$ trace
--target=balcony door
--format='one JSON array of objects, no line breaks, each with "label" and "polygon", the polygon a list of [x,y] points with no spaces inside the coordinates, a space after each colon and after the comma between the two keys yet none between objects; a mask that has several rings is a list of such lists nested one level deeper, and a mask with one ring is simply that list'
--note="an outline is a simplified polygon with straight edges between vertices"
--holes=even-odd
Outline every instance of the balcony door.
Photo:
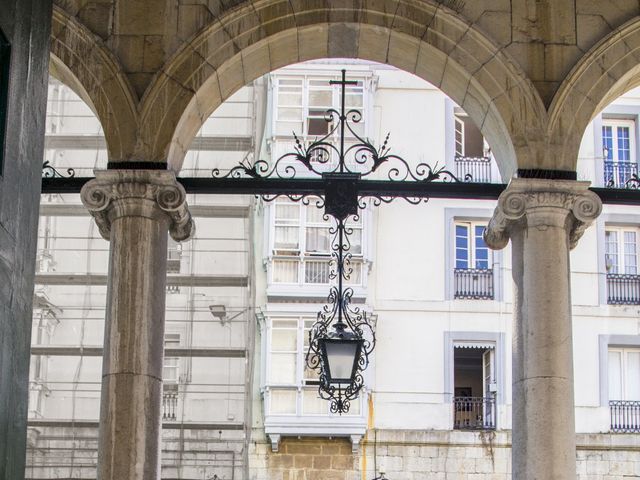
[{"label": "balcony door", "polygon": [[482,235],[486,225],[482,223],[455,221],[455,241],[454,298],[467,299],[493,299],[494,295],[492,263],[492,253],[485,243]]},{"label": "balcony door", "polygon": [[640,349],[636,348],[609,348],[609,400],[640,401]]},{"label": "balcony door", "polygon": [[637,164],[635,152],[636,148],[635,143],[635,122],[631,120],[603,120],[602,133],[602,147],[604,163],[604,182],[607,186],[619,188],[624,188],[626,182],[632,175],[637,174]]},{"label": "balcony door", "polygon": [[495,405],[495,397],[497,389],[497,386],[495,378],[495,348],[487,348],[482,355],[483,377],[484,406],[483,411],[484,425],[491,427],[495,426],[495,413],[494,409]]}]

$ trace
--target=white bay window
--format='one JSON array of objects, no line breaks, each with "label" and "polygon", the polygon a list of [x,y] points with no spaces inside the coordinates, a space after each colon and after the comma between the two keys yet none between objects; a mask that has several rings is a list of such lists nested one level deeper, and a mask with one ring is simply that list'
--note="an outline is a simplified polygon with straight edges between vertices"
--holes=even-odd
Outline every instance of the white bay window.
[{"label": "white bay window", "polygon": [[263,385],[265,420],[265,430],[271,439],[275,450],[281,436],[291,435],[330,436],[348,436],[356,445],[366,429],[366,392],[362,392],[359,398],[351,402],[351,408],[347,414],[338,415],[330,413],[330,402],[319,397],[318,389],[318,377],[316,371],[307,368],[305,360],[309,338],[309,330],[315,322],[315,316],[310,313],[303,315],[284,314],[267,317],[262,324],[265,368]]},{"label": "white bay window", "polygon": [[[272,206],[272,241],[270,256],[270,280],[271,284],[290,285],[328,285],[336,281],[330,276],[332,267],[331,246],[333,235],[330,231],[334,221],[325,217],[323,208],[318,208],[313,201],[308,205],[288,200],[277,200]],[[360,218],[356,219],[351,218],[347,223],[351,233],[349,234],[352,272],[349,279],[346,283],[350,285],[362,285],[363,251],[363,223]]]}]

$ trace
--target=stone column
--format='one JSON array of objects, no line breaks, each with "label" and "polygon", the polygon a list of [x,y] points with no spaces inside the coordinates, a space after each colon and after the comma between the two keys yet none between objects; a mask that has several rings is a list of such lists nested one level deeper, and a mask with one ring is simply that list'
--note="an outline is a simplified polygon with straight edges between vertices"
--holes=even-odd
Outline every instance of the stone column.
[{"label": "stone column", "polygon": [[512,476],[513,480],[576,480],[576,454],[574,404],[572,330],[569,253],[589,225],[594,221],[601,211],[600,198],[588,190],[589,182],[529,179],[514,179],[500,197],[497,207],[485,233],[485,241],[491,248],[500,249],[512,240],[512,273],[514,281],[513,378],[512,399],[513,403]]},{"label": "stone column", "polygon": [[185,200],[185,191],[176,181],[173,172],[162,170],[109,170],[96,172],[96,178],[82,187],[81,198],[95,220],[103,237],[111,242],[107,295],[98,453],[98,480],[156,480],[160,478],[162,382],[166,280],[167,232],[177,241],[188,239],[193,231],[193,225]]}]

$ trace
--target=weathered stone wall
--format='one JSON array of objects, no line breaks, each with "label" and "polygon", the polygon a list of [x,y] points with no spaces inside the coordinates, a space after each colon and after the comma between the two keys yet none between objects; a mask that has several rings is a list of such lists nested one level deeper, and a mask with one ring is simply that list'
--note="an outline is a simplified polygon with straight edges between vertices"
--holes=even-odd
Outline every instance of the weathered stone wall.
[{"label": "weathered stone wall", "polygon": [[47,0],[1,0],[0,5],[0,26],[11,45],[11,58],[4,153],[4,167],[0,181],[0,480],[23,479],[26,438],[29,358],[31,334],[32,304],[42,160],[43,156],[45,116],[49,57],[49,29],[51,13],[51,2]]},{"label": "weathered stone wall", "polygon": [[[267,441],[254,443],[250,458],[251,480],[369,480],[377,476],[382,467],[388,479],[424,480],[509,480],[511,476],[511,432],[412,431],[388,430],[369,431],[357,454],[352,454],[350,442],[346,439],[310,438],[283,438],[278,452],[273,452]],[[577,464],[578,480],[622,480],[640,477],[640,435],[581,434],[576,436],[577,446]]]}]

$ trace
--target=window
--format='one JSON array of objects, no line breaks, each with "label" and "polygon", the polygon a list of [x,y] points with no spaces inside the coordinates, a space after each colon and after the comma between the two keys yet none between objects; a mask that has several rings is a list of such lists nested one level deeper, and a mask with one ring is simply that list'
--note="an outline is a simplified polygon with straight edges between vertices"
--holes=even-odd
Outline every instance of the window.
[{"label": "window", "polygon": [[0,176],[3,172],[3,169],[5,142],[5,134],[7,111],[7,103],[9,84],[10,52],[10,46],[8,41],[0,29]]},{"label": "window", "polygon": [[640,278],[638,274],[638,251],[637,244],[639,229],[631,227],[608,227],[605,231],[605,264],[607,272],[607,303],[612,304],[640,304]]},{"label": "window", "polygon": [[456,106],[454,117],[454,134],[455,164],[455,173],[458,178],[476,182],[489,183],[492,181],[492,168],[488,145],[487,145],[481,132],[465,112]]},{"label": "window", "polygon": [[454,278],[455,289],[454,298],[469,299],[493,299],[493,281],[492,258],[491,253],[482,236],[486,225],[473,222],[455,222],[455,229],[454,253],[455,257]]},{"label": "window", "polygon": [[[330,278],[331,266],[331,243],[333,239],[330,230],[332,220],[324,219],[324,210],[316,206],[314,201],[307,205],[287,200],[277,200],[273,206],[273,234],[271,272],[271,282],[275,284],[330,284],[334,280]],[[351,244],[350,252],[353,256],[351,264],[353,271],[348,283],[359,286],[362,282],[362,238],[363,228],[361,219],[350,219],[349,226],[353,232],[350,236]]]},{"label": "window", "polygon": [[[327,114],[328,109],[339,111],[341,101],[339,85],[330,85],[328,81],[339,79],[333,75],[317,76],[313,77],[305,76],[290,76],[284,77],[274,76],[276,113],[274,121],[275,144],[272,148],[273,160],[297,149],[291,138],[295,132],[305,148],[310,143],[326,136],[331,132],[335,124]],[[345,130],[346,148],[355,143],[354,133],[362,137],[365,133],[366,118],[365,87],[364,79],[360,79],[356,85],[347,86],[345,92],[345,110],[358,109],[362,115],[358,122],[349,121],[350,129]],[[323,152],[317,150],[312,161],[326,163],[329,170],[336,163],[335,152],[330,148]],[[336,131],[325,140],[336,147],[339,137],[339,131]],[[353,158],[346,159],[354,168],[358,166]],[[356,153],[351,151],[351,157]]]},{"label": "window", "polygon": [[[179,357],[171,357],[165,355],[164,359],[163,374],[163,382],[165,385],[177,385],[179,382]],[[165,350],[168,348],[176,348],[180,346],[180,333],[166,333],[164,343]]]},{"label": "window", "polygon": [[[168,239],[167,270],[167,274],[179,274],[181,270],[181,265],[182,245],[177,242],[170,237]],[[177,285],[168,284],[166,286],[167,293],[174,294],[180,293],[180,287]]]},{"label": "window", "polygon": [[609,396],[609,400],[627,400],[640,401],[640,348],[610,348],[608,354],[608,366]]},{"label": "window", "polygon": [[605,246],[606,250],[605,259],[606,268],[608,273],[636,275],[638,262],[637,242],[638,228],[614,228],[608,227],[605,232]]},{"label": "window", "polygon": [[[308,346],[309,331],[316,319],[312,317],[278,317],[268,319],[270,336],[268,351],[268,363],[267,380],[268,390],[267,415],[329,415],[329,402],[321,399],[318,394],[317,372],[306,367],[305,357]],[[353,402],[348,415],[360,415],[360,400]]]},{"label": "window", "polygon": [[609,403],[611,423],[611,431],[621,433],[640,433],[640,348],[610,348],[608,352],[608,375]]},{"label": "window", "polygon": [[604,120],[602,128],[602,147],[604,162],[604,179],[605,185],[615,187],[624,187],[626,182],[633,174],[637,174],[637,165],[635,155],[635,122],[631,120]]},{"label": "window", "polygon": [[454,429],[470,429],[474,430],[495,429],[496,421],[496,395],[497,389],[495,359],[495,344],[487,342],[474,342],[462,341],[454,343],[454,396],[453,400],[454,412]]}]

